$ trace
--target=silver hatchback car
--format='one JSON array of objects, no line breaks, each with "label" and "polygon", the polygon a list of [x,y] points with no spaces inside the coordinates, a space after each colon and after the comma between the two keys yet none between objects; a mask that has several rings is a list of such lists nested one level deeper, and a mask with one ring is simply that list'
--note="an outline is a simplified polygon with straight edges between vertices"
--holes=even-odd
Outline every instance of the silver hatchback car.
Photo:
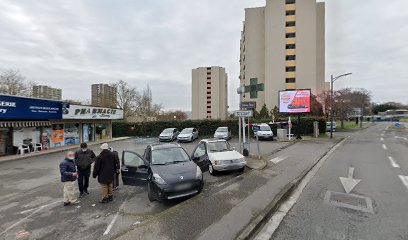
[{"label": "silver hatchback car", "polygon": [[214,138],[219,139],[223,139],[227,140],[231,139],[231,132],[228,127],[218,127],[215,132],[214,134]]}]

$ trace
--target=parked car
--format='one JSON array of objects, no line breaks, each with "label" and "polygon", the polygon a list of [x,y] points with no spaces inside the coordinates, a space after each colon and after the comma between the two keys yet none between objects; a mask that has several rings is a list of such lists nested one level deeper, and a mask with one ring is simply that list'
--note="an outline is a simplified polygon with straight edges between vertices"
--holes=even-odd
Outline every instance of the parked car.
[{"label": "parked car", "polygon": [[215,175],[219,171],[238,170],[243,171],[246,165],[246,161],[243,155],[236,151],[226,140],[222,139],[205,139],[200,142],[193,152],[192,157],[193,161],[203,170],[208,170],[211,175]]},{"label": "parked car", "polygon": [[214,134],[214,138],[220,139],[224,139],[227,140],[231,139],[231,133],[228,127],[218,127],[215,132]]},{"label": "parked car", "polygon": [[[329,121],[327,122],[326,123],[326,132],[330,132],[331,130],[331,122]],[[333,132],[335,132],[337,127],[337,123],[335,122],[333,122]]]},{"label": "parked car", "polygon": [[254,131],[254,135],[255,137],[258,136],[258,139],[266,139],[273,140],[273,132],[269,125],[267,124],[260,124],[262,125],[258,125],[258,128],[260,128],[256,131]]},{"label": "parked car", "polygon": [[147,146],[143,157],[136,152],[128,151],[123,151],[122,160],[122,166],[121,170],[123,183],[126,185],[147,185],[147,193],[150,201],[157,200],[161,202],[167,200],[186,197],[200,193],[203,188],[203,177],[201,169],[191,160],[189,156],[181,146],[177,144],[168,143],[166,144],[156,144]]},{"label": "parked car", "polygon": [[159,136],[159,141],[172,141],[176,139],[179,134],[179,131],[175,128],[167,128],[163,130]]},{"label": "parked car", "polygon": [[180,142],[191,142],[198,138],[198,134],[199,134],[197,129],[195,128],[184,128],[177,137],[177,140]]}]

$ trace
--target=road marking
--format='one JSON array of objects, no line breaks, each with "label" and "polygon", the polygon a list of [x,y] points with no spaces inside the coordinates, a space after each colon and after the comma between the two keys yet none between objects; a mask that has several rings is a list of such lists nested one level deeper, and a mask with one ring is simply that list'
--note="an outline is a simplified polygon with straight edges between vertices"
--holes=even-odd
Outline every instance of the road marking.
[{"label": "road marking", "polygon": [[383,141],[384,141],[384,138],[381,137],[380,140]]},{"label": "road marking", "polygon": [[108,235],[111,230],[113,226],[117,220],[118,216],[119,218],[119,213],[123,208],[125,204],[126,203],[128,198],[125,199],[125,200],[120,206],[118,210],[114,216],[114,217],[110,223],[107,227],[104,233],[102,234],[104,235]]},{"label": "road marking", "polygon": [[55,201],[57,202],[48,203],[50,204],[43,205],[39,207],[34,211],[32,213],[21,219],[7,228],[2,232],[0,233],[0,237],[1,236],[6,233],[10,230],[17,226],[35,214],[39,212],[43,209],[54,204],[62,202],[60,201]]},{"label": "road marking", "polygon": [[407,189],[408,189],[408,176],[398,175],[400,179]]},{"label": "road marking", "polygon": [[385,150],[387,150],[388,149],[386,145],[384,144],[382,144],[382,148]]},{"label": "road marking", "polygon": [[392,166],[392,167],[396,168],[400,168],[400,167],[395,161],[393,158],[394,157],[389,156],[388,158]]},{"label": "road marking", "polygon": [[348,136],[336,145],[322,158],[320,160],[304,177],[300,182],[287,201],[283,202],[276,212],[272,216],[266,224],[261,230],[258,235],[253,238],[256,240],[269,240],[273,234],[279,226],[283,219],[297,201],[306,186],[312,179],[327,159],[331,156],[333,152],[343,144],[348,138]]},{"label": "road marking", "polygon": [[354,172],[354,168],[353,167],[349,167],[348,176],[347,178],[343,177],[339,177],[343,187],[347,194],[349,194],[361,180],[362,179],[353,179]]},{"label": "road marking", "polygon": [[406,137],[394,136],[394,138],[398,139],[402,139],[406,141],[408,140],[408,138]]},{"label": "road marking", "polygon": [[384,137],[384,133],[383,134],[382,132],[381,137]]},{"label": "road marking", "polygon": [[286,159],[288,157],[286,156],[278,156],[278,157],[272,159],[269,161],[273,163],[276,164]]}]

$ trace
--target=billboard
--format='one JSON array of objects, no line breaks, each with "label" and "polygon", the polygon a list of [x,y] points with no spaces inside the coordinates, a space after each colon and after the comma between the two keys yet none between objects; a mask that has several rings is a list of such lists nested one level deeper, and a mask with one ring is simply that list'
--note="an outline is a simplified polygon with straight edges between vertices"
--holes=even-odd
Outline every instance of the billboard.
[{"label": "billboard", "polygon": [[70,104],[65,104],[64,108],[63,109],[63,119],[118,119],[123,119],[123,110],[121,109],[116,109],[100,107],[87,106]]},{"label": "billboard", "polygon": [[0,119],[28,119],[39,120],[58,119],[62,119],[62,103],[58,101],[31,98],[14,96],[6,95],[0,95]]},{"label": "billboard", "polygon": [[309,113],[311,108],[311,90],[309,89],[305,89],[303,90],[291,90],[279,91],[279,111],[282,113]]}]

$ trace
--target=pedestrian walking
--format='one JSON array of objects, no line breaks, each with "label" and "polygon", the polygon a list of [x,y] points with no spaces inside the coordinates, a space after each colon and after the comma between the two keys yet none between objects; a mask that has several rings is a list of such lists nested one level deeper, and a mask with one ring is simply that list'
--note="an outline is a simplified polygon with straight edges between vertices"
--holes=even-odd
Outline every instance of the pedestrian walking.
[{"label": "pedestrian walking", "polygon": [[72,204],[78,204],[79,202],[75,197],[75,182],[77,178],[77,172],[75,164],[75,153],[71,151],[68,151],[64,160],[59,165],[61,177],[61,181],[63,184],[63,200],[64,204],[62,205],[66,206]]},{"label": "pedestrian walking", "polygon": [[88,190],[89,184],[89,179],[91,172],[91,166],[94,161],[96,157],[95,153],[92,150],[88,149],[87,143],[81,143],[80,147],[81,149],[75,152],[75,160],[78,172],[78,186],[80,194],[79,196],[80,198],[84,196],[84,194],[89,194]]},{"label": "pedestrian walking", "polygon": [[100,148],[102,149],[101,153],[96,157],[93,174],[93,178],[98,178],[98,182],[101,184],[102,198],[101,203],[105,203],[113,201],[113,185],[114,175],[117,169],[116,170],[115,158],[114,153],[111,152],[107,143],[103,143]]},{"label": "pedestrian walking", "polygon": [[119,182],[120,168],[120,161],[118,152],[116,151],[111,147],[108,149],[114,154],[115,164],[116,172],[115,170],[113,185],[113,191],[114,191],[118,190],[119,186]]}]

